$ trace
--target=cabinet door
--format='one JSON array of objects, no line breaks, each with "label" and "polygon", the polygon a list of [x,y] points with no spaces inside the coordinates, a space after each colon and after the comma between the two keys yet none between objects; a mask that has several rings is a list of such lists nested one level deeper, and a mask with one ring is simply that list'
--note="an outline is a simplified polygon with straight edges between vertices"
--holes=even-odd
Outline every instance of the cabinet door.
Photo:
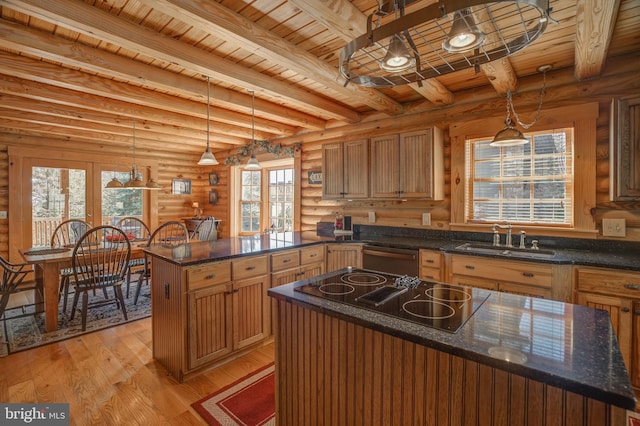
[{"label": "cabinet door", "polygon": [[296,281],[300,280],[300,268],[292,268],[294,269],[283,270],[285,271],[276,272],[271,274],[271,286],[275,287],[286,284]]},{"label": "cabinet door", "polygon": [[344,194],[344,159],[342,142],[322,145],[322,166],[323,174],[322,197],[326,199],[332,199],[343,198]]},{"label": "cabinet door", "polygon": [[234,350],[240,349],[264,339],[270,329],[269,316],[269,307],[267,299],[268,280],[268,276],[261,276],[238,281],[233,283],[233,332]]},{"label": "cabinet door", "polygon": [[433,158],[431,131],[418,131],[420,132],[405,133],[400,135],[399,144],[399,185],[400,197],[416,198],[432,198],[433,194],[432,168]]},{"label": "cabinet door", "polygon": [[474,287],[497,291],[498,289],[498,282],[494,280],[487,279],[475,277],[471,277],[462,275],[452,275],[451,279],[451,283],[457,285]]},{"label": "cabinet door", "polygon": [[367,140],[360,140],[356,141],[348,141],[343,144],[343,156],[344,160],[343,169],[343,177],[344,187],[343,196],[350,199],[365,198],[369,197],[369,152]]},{"label": "cabinet door", "polygon": [[188,321],[189,339],[188,343],[189,355],[189,368],[192,369],[207,363],[231,353],[233,346],[233,339],[231,326],[232,322],[232,300],[230,296],[232,291],[231,283],[224,283],[188,293]]},{"label": "cabinet door", "polygon": [[633,321],[632,302],[630,299],[600,295],[589,293],[578,293],[578,303],[592,308],[605,310],[610,314],[612,326],[617,336],[619,346],[626,364],[628,371],[632,371],[631,357],[632,355],[632,319]]},{"label": "cabinet door", "polygon": [[361,267],[362,263],[362,244],[327,244],[326,272],[332,272],[350,266],[357,267]]},{"label": "cabinet door", "polygon": [[399,184],[400,163],[399,158],[399,134],[392,135],[380,136],[371,138],[371,197],[376,198],[398,198],[400,189]]},{"label": "cabinet door", "polygon": [[310,278],[324,273],[324,263],[315,263],[317,264],[312,264],[301,267],[298,273],[298,280]]},{"label": "cabinet door", "polygon": [[552,299],[552,295],[550,289],[533,286],[526,285],[515,283],[499,283],[499,290],[502,291],[513,294],[532,297],[536,297],[548,299]]}]

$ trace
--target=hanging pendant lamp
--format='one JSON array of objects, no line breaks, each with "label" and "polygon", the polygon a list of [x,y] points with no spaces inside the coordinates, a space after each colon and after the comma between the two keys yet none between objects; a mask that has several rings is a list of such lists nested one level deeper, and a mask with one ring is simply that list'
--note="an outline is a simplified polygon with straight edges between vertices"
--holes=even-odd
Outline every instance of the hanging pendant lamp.
[{"label": "hanging pendant lamp", "polygon": [[197,164],[200,165],[215,165],[219,164],[215,157],[210,149],[210,134],[209,136],[210,125],[209,121],[210,115],[210,79],[207,75],[207,135],[206,133],[207,144],[206,148]]},{"label": "hanging pendant lamp", "polygon": [[471,11],[467,8],[454,13],[453,22],[451,30],[441,45],[447,52],[452,53],[469,52],[482,45],[485,39],[485,34],[477,28]]},{"label": "hanging pendant lamp", "polygon": [[254,91],[251,91],[252,95],[252,126],[251,149],[251,155],[245,167],[246,170],[257,170],[262,169],[254,153],[255,139],[254,135],[255,131],[255,111],[254,102],[255,96]]},{"label": "hanging pendant lamp", "polygon": [[133,163],[132,167],[130,171],[130,177],[128,181],[124,184],[124,188],[136,188],[140,189],[145,187],[144,183],[140,177],[137,168],[136,163],[135,126],[135,119],[133,122]]},{"label": "hanging pendant lamp", "polygon": [[400,34],[394,34],[391,38],[387,52],[383,60],[380,64],[380,68],[389,72],[399,72],[404,71],[416,65],[415,59],[411,56]]}]

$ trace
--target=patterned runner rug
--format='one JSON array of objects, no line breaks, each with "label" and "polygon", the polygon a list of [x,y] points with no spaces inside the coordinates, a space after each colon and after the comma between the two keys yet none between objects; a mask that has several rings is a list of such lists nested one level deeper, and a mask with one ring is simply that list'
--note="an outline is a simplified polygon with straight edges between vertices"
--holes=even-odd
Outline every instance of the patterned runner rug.
[{"label": "patterned runner rug", "polygon": [[[81,331],[81,313],[78,308],[73,320],[69,319],[74,294],[69,295],[66,315],[62,310],[62,300],[59,305],[59,329],[53,332],[46,332],[44,326],[44,315],[39,315],[13,319],[9,319],[0,323],[0,357],[20,351],[71,338],[102,329],[149,317],[151,313],[150,285],[143,285],[137,304],[133,304],[134,294],[134,287],[132,286],[130,296],[125,299],[128,321],[125,321],[121,311],[113,304],[88,309],[86,331]],[[93,298],[98,299],[103,297],[100,295],[90,296],[90,303]]]},{"label": "patterned runner rug", "polygon": [[238,425],[248,426],[267,425],[275,425],[275,409],[274,364],[271,363],[224,388],[192,404],[193,408],[211,425],[233,426]]}]

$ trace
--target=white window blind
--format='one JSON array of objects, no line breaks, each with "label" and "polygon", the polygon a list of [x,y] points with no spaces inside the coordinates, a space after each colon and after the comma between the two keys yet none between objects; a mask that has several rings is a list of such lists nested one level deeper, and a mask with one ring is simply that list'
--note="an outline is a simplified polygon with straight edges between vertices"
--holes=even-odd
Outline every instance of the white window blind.
[{"label": "white window blind", "polygon": [[465,187],[465,222],[508,222],[524,224],[573,227],[573,193],[574,189],[573,150],[573,128],[564,128],[544,131],[525,133],[530,142],[525,145],[506,147],[490,147],[491,139],[485,138],[466,140],[465,155],[467,183]]}]

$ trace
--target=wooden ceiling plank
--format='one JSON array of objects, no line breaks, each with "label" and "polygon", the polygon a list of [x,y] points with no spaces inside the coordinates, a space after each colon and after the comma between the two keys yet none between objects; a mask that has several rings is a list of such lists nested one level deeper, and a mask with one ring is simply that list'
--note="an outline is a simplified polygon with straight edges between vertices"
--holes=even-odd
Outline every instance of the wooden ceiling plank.
[{"label": "wooden ceiling plank", "polygon": [[[332,32],[338,35],[346,42],[348,42],[367,32],[367,16],[354,6],[347,0],[287,0],[293,5],[299,8],[325,26]],[[442,84],[436,79],[429,79],[422,82],[422,86],[416,83],[408,85],[422,96],[437,105],[445,105],[453,103],[454,98],[453,94]]]},{"label": "wooden ceiling plank", "polygon": [[[0,59],[9,59],[0,61],[0,73],[19,77],[109,99],[113,99],[182,114],[186,114],[202,118],[206,117],[206,104],[172,96],[140,87],[136,87],[94,76],[71,69],[61,68],[55,65],[22,56],[17,56],[6,53],[0,52]],[[231,135],[250,138],[251,116],[219,108],[210,108],[211,120],[220,123],[225,123],[229,125],[228,130]],[[257,134],[262,138],[267,138],[276,134],[290,134],[295,133],[279,123],[256,117],[255,123]]]},{"label": "wooden ceiling plank", "polygon": [[386,112],[393,116],[402,112],[402,106],[379,91],[371,88],[361,88],[350,85],[344,86],[337,69],[304,50],[276,35],[250,20],[222,6],[216,2],[205,2],[197,0],[139,0],[164,13],[203,29],[207,28],[212,32],[222,34],[228,43],[233,43],[246,49],[257,55],[274,62],[282,64],[288,68],[312,80],[325,85],[326,89],[351,96],[357,93],[359,101],[364,103],[376,110]]},{"label": "wooden ceiling plank", "polygon": [[618,12],[620,5],[620,0],[585,0],[578,2],[576,14],[575,67],[575,76],[579,81],[599,76],[602,71],[615,26]]},{"label": "wooden ceiling plank", "polygon": [[170,62],[177,63],[185,68],[219,80],[257,91],[265,91],[275,97],[284,99],[293,107],[299,107],[306,111],[316,111],[318,115],[337,118],[353,122],[359,121],[359,114],[326,98],[315,95],[264,75],[258,72],[224,59],[215,56],[202,50],[117,17],[96,8],[81,1],[67,0],[57,0],[53,2],[41,2],[37,0],[5,0],[3,5],[36,16],[47,21],[52,21],[79,32],[97,37],[130,50]]},{"label": "wooden ceiling plank", "polygon": [[[66,64],[140,85],[150,86],[172,93],[199,97],[205,101],[206,85],[203,80],[186,77],[104,51],[59,38],[53,35],[32,30],[18,24],[8,22],[0,19],[0,37],[6,47]],[[255,99],[256,116],[277,121],[293,126],[319,130],[323,129],[326,124],[325,120],[263,100]],[[211,89],[212,104],[251,115],[251,96],[227,89],[214,86]],[[292,128],[284,132],[291,132]]]}]

